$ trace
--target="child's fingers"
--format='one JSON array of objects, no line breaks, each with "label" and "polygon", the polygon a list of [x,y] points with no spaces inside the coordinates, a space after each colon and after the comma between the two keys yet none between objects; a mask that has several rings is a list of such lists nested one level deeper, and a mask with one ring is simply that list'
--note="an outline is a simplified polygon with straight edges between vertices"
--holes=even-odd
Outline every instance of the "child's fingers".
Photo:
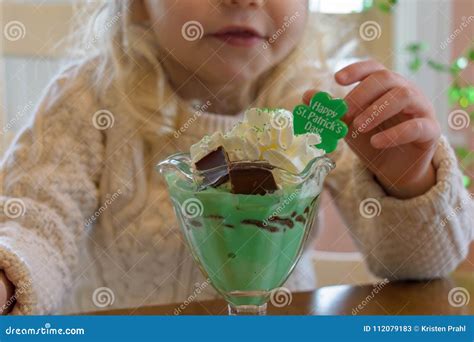
[{"label": "child's fingers", "polygon": [[377,134],[371,137],[371,143],[374,148],[383,149],[394,147],[410,143],[424,143],[436,139],[440,133],[439,127],[434,120],[426,118],[413,118],[415,119],[408,120]]},{"label": "child's fingers", "polygon": [[310,104],[311,99],[314,95],[316,93],[320,91],[318,90],[312,89],[307,91],[306,91],[303,96],[303,102],[308,105]]},{"label": "child's fingers", "polygon": [[306,91],[303,96],[303,102],[308,105],[309,105],[310,101],[313,96],[317,91],[313,89]]},{"label": "child's fingers", "polygon": [[403,87],[396,87],[389,91],[371,105],[359,115],[356,118],[353,122],[354,127],[360,132],[366,133],[369,132],[387,120],[404,111],[411,113],[423,113],[425,109],[423,106],[423,101],[419,101],[416,96],[411,95],[411,90]]},{"label": "child's fingers", "polygon": [[384,69],[375,72],[365,79],[346,96],[346,100],[349,106],[349,110],[346,115],[349,120],[354,119],[357,113],[364,111],[367,108],[375,101],[392,88],[406,86],[406,81],[401,77],[388,70]]},{"label": "child's fingers", "polygon": [[341,85],[349,85],[364,79],[376,71],[385,70],[385,66],[378,62],[374,60],[365,60],[367,61],[358,62],[350,65],[342,69],[335,74],[335,78],[337,82]]}]

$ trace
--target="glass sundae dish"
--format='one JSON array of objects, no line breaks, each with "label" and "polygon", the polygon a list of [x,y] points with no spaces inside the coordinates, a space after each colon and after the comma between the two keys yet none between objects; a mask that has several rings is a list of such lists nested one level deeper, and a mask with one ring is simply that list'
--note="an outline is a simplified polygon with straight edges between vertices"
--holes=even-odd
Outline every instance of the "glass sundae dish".
[{"label": "glass sundae dish", "polygon": [[205,276],[228,303],[230,314],[266,314],[266,305],[272,292],[282,286],[292,272],[302,253],[304,243],[311,229],[314,218],[317,214],[318,199],[326,176],[334,167],[334,163],[325,156],[325,152],[315,147],[320,141],[319,135],[310,133],[294,136],[292,112],[281,109],[272,110],[250,109],[243,120],[225,134],[217,133],[206,137],[191,147],[190,154],[182,153],[176,154],[157,164],[157,169],[165,178],[181,229],[194,257]]}]

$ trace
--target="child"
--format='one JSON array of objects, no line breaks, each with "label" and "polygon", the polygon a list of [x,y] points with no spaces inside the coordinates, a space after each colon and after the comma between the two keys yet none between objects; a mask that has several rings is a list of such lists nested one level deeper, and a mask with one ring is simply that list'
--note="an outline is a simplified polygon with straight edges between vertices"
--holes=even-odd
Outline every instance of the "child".
[{"label": "child", "polygon": [[[204,280],[181,238],[164,184],[153,168],[157,162],[178,151],[185,151],[203,135],[229,129],[241,116],[242,111],[251,106],[294,108],[307,90],[315,88],[341,95],[341,88],[332,87],[332,78],[321,54],[316,55],[317,37],[312,29],[307,1],[222,0],[196,1],[155,0],[108,1],[95,15],[83,34],[85,58],[63,72],[52,85],[37,110],[33,123],[19,135],[2,164],[3,191],[0,230],[0,296],[4,311],[16,314],[39,314],[93,311],[103,307],[134,307],[156,303],[183,302],[198,287],[201,291],[199,300],[218,297],[210,286],[202,286]],[[359,83],[346,97],[350,109],[345,119],[351,129],[345,142],[332,157],[338,165],[326,183],[371,271],[378,276],[390,279],[426,279],[448,275],[466,255],[474,224],[472,201],[463,187],[454,153],[440,133],[433,107],[416,86],[373,60],[352,64],[335,74],[335,79],[342,87]],[[314,289],[315,280],[308,265],[302,262],[286,284],[292,291]],[[371,218],[358,212],[360,204],[368,198],[380,203],[379,215]],[[311,42],[301,38],[307,29]],[[308,103],[311,91],[303,97]],[[99,27],[97,36],[90,30]]]}]

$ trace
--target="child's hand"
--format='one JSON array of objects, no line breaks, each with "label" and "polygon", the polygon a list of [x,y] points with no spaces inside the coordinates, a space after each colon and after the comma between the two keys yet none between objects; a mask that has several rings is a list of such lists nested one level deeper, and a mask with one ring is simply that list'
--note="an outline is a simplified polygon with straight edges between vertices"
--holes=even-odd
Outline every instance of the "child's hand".
[{"label": "child's hand", "polygon": [[6,314],[10,312],[14,305],[14,303],[11,303],[11,305],[7,305],[10,300],[14,294],[14,286],[9,280],[6,276],[4,272],[0,270],[0,314]]},{"label": "child's hand", "polygon": [[[433,106],[417,87],[401,76],[388,70],[378,62],[372,61],[366,61],[353,64],[339,71],[335,76],[337,82],[342,85],[349,85],[361,82],[345,97],[350,109],[343,119],[349,125],[349,132],[345,140],[351,148],[375,175],[388,194],[401,198],[408,198],[422,195],[432,187],[436,182],[435,170],[431,163],[440,135],[440,126],[436,120]],[[307,93],[305,99],[310,98],[311,94]]]}]

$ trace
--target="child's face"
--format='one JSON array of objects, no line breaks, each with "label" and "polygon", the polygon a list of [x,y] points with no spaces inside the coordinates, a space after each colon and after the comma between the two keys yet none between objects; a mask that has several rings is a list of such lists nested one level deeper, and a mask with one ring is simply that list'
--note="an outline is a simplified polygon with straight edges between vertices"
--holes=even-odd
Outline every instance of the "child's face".
[{"label": "child's face", "polygon": [[231,82],[245,82],[254,80],[286,57],[301,39],[305,25],[307,13],[307,0],[145,0],[145,4],[159,44],[168,59],[178,67],[192,73],[207,83],[224,84]]}]

